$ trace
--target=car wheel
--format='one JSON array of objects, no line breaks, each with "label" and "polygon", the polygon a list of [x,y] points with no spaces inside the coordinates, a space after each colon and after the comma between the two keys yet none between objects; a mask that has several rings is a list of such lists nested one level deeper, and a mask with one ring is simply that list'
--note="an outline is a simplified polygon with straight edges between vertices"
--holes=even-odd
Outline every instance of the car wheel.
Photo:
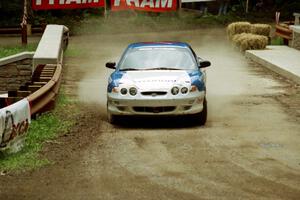
[{"label": "car wheel", "polygon": [[205,125],[207,118],[207,104],[206,97],[203,102],[203,109],[199,114],[198,112],[195,116],[195,119],[197,122],[198,123],[201,125]]}]

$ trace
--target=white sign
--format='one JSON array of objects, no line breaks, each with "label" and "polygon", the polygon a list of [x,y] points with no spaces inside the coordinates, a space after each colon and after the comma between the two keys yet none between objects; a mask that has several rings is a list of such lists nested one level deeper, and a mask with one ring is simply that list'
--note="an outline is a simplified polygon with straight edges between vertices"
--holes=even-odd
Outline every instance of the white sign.
[{"label": "white sign", "polygon": [[29,127],[30,121],[31,123],[30,106],[28,101],[25,97],[25,99],[19,101],[11,105],[4,108],[0,109],[0,150],[4,150],[8,149],[11,152],[16,152],[20,150],[24,143],[24,139]]}]

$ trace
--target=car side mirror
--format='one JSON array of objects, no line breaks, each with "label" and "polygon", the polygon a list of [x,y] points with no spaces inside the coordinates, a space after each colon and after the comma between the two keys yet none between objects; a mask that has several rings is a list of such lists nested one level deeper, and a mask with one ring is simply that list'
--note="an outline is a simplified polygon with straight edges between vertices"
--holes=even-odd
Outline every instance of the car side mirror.
[{"label": "car side mirror", "polygon": [[204,61],[200,61],[199,69],[200,68],[205,68],[210,66],[211,65],[210,61],[208,61],[202,60]]},{"label": "car side mirror", "polygon": [[114,62],[107,62],[106,64],[106,68],[112,69],[116,69],[116,63]]}]

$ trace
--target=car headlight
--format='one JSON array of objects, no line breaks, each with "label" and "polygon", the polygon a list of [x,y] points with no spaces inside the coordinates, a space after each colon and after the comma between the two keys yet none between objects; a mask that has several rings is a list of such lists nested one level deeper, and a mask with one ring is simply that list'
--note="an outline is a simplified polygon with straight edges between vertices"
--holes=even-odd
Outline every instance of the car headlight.
[{"label": "car headlight", "polygon": [[135,87],[131,87],[129,90],[129,94],[133,96],[135,96],[137,93],[137,89]]},{"label": "car headlight", "polygon": [[177,95],[179,92],[179,88],[175,86],[175,88],[174,86],[171,90],[171,92],[173,95]]},{"label": "car headlight", "polygon": [[182,87],[181,90],[182,95],[183,94],[187,94],[188,90],[188,88],[186,87]]},{"label": "car headlight", "polygon": [[127,89],[126,88],[122,88],[120,91],[122,95],[126,95],[127,93]]}]

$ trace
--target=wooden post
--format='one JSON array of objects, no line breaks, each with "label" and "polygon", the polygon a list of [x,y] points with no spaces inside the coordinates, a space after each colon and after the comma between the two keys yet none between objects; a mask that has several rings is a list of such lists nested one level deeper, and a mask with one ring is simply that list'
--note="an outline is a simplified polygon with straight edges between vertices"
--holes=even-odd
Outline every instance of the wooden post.
[{"label": "wooden post", "polygon": [[22,38],[21,36],[22,41],[22,45],[27,45],[28,42],[27,37],[27,25],[23,25],[21,28],[21,30]]},{"label": "wooden post", "polygon": [[27,0],[24,0],[24,5],[23,16],[21,26],[22,32],[21,30],[22,38],[21,36],[22,40],[22,45],[27,45],[27,41],[28,43],[27,38],[27,14],[28,16],[27,7]]},{"label": "wooden post", "polygon": [[107,17],[107,7],[108,1],[106,0],[104,0],[104,19],[108,18]]},{"label": "wooden post", "polygon": [[177,10],[178,12],[180,17],[181,17],[182,7],[182,0],[178,0],[177,3],[178,3],[177,7],[178,5]]},{"label": "wooden post", "polygon": [[180,0],[178,0],[179,5],[178,6],[179,11],[181,11],[182,7],[182,1]]},{"label": "wooden post", "polygon": [[246,3],[246,13],[250,12],[249,11],[249,0],[247,0]]}]

